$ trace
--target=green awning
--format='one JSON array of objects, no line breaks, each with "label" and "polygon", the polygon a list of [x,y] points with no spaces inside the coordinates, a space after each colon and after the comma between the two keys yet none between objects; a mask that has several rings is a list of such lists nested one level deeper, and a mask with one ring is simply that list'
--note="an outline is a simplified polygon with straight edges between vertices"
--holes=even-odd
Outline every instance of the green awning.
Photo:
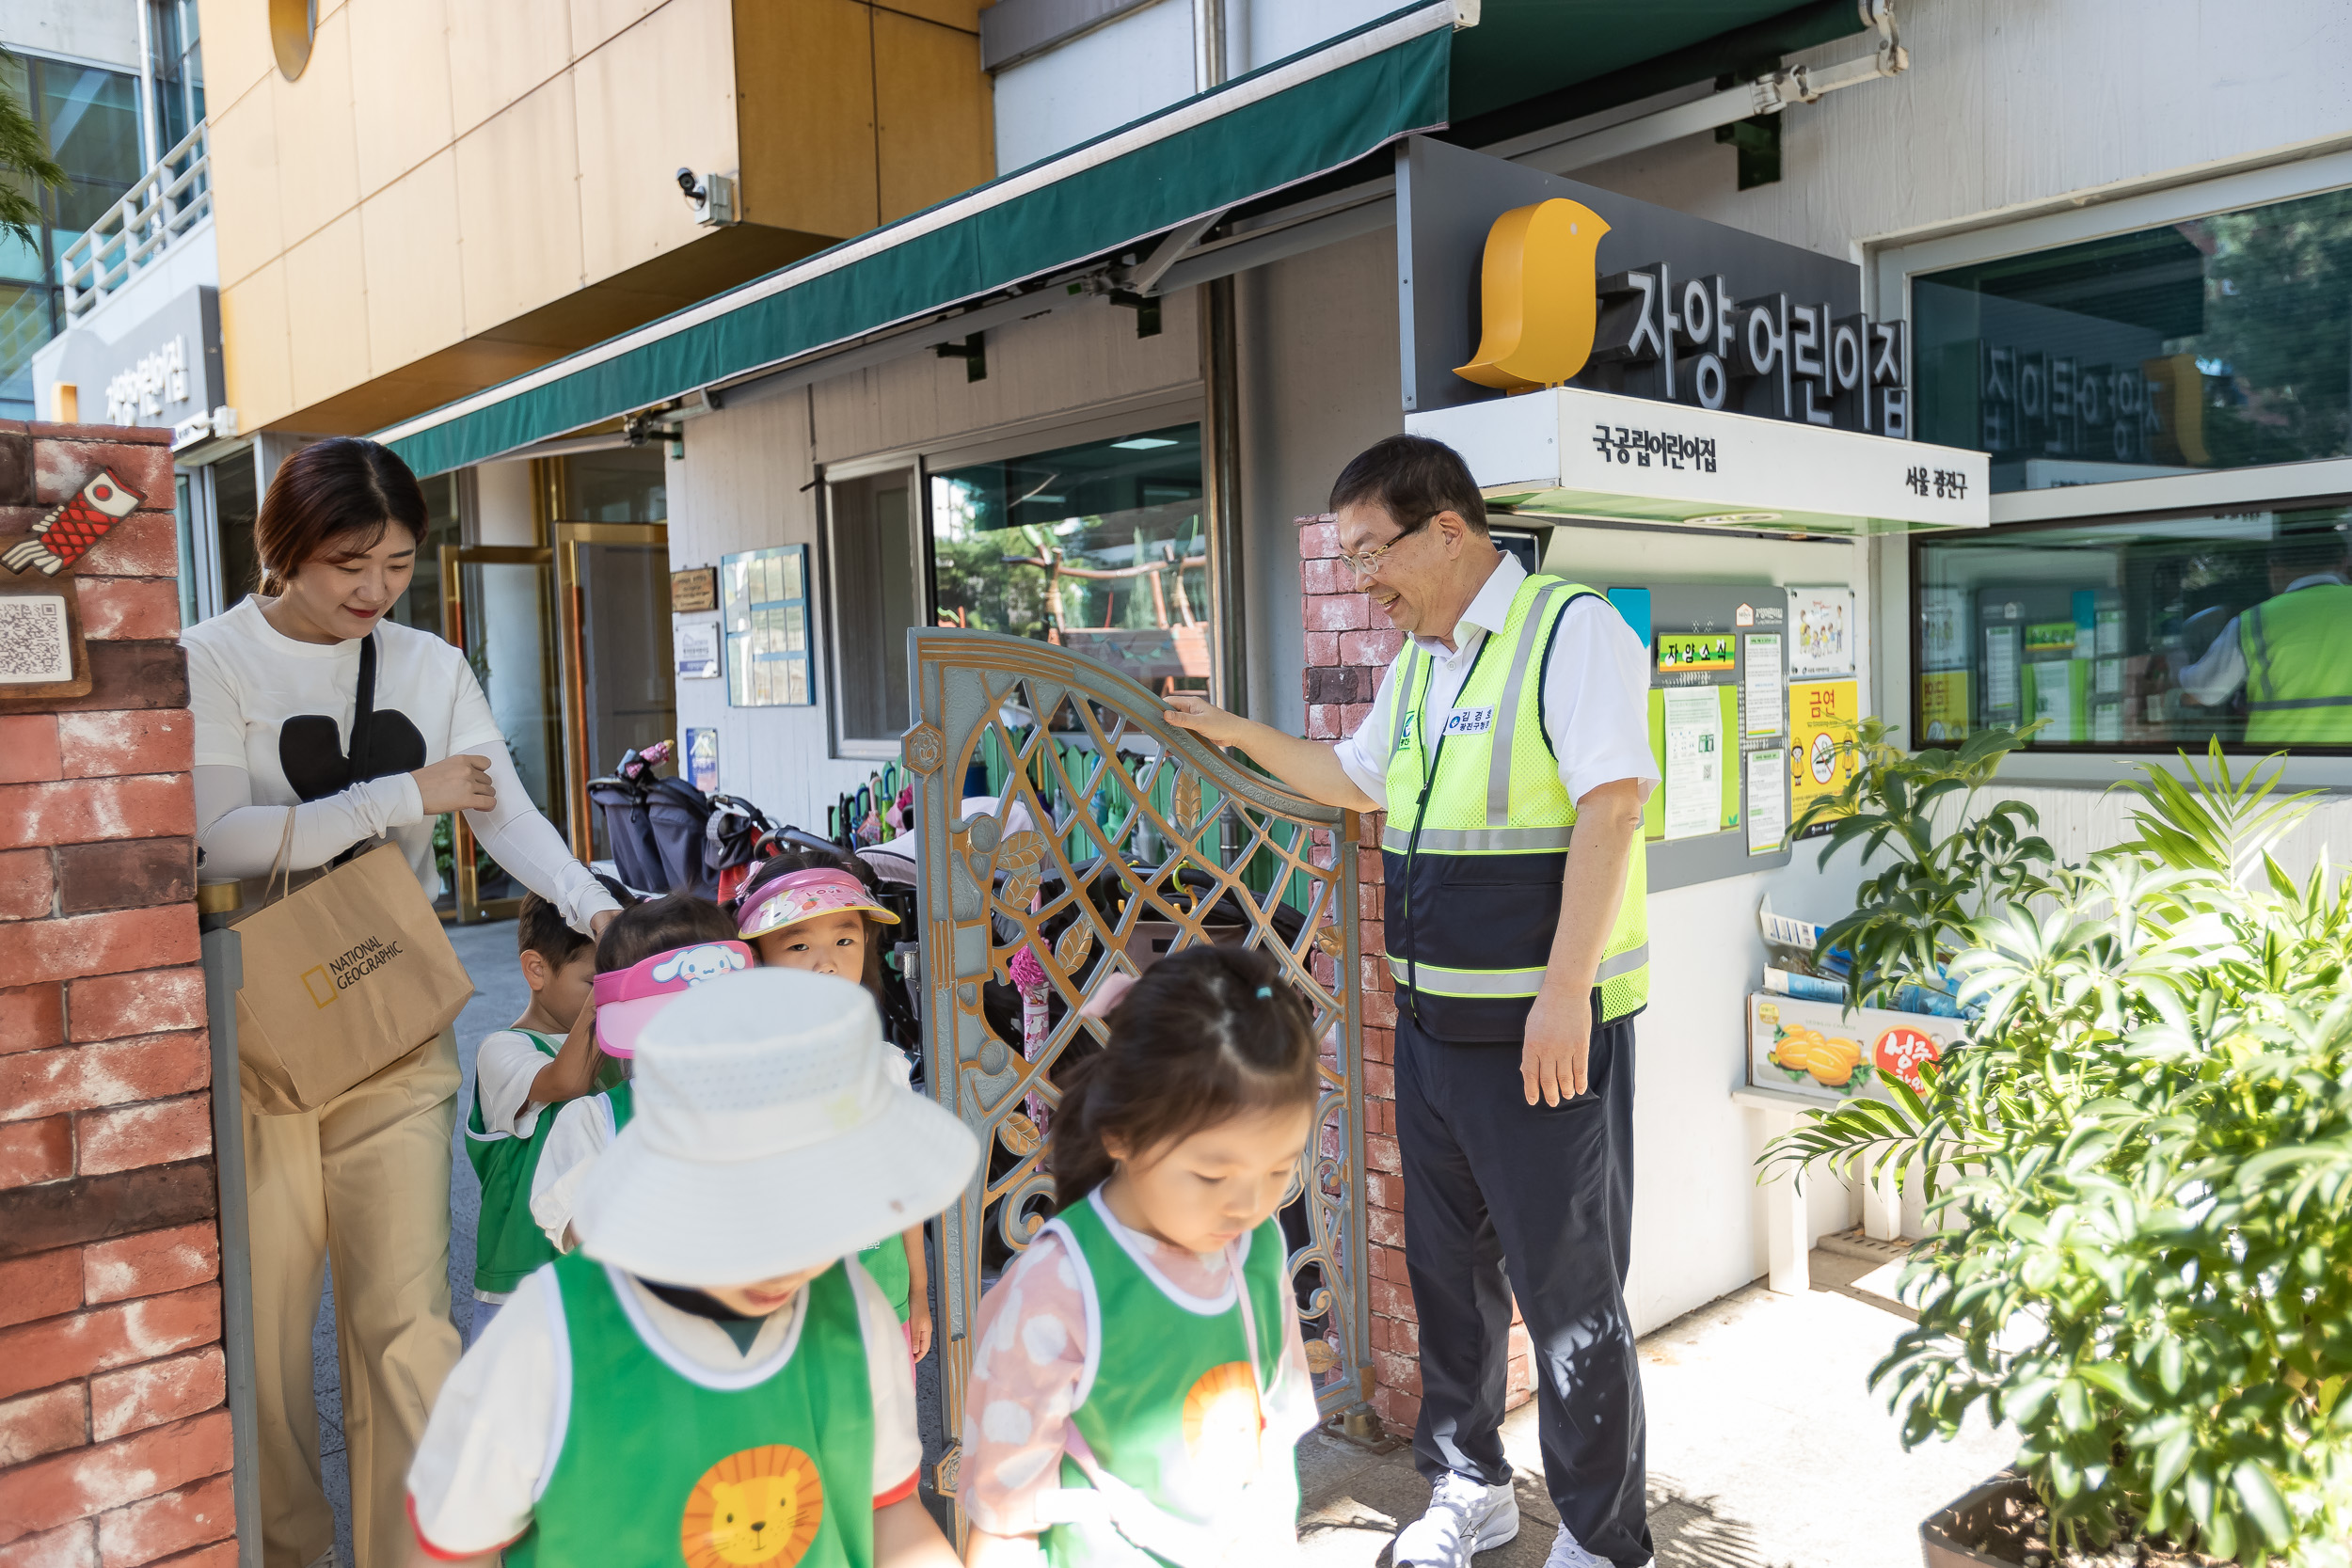
[{"label": "green awning", "polygon": [[1403,136],[1446,124],[1454,0],[1427,0],[1039,164],[586,350],[376,433],[421,475],[443,472],[655,404],[1116,252],[1193,220],[1345,166]]}]

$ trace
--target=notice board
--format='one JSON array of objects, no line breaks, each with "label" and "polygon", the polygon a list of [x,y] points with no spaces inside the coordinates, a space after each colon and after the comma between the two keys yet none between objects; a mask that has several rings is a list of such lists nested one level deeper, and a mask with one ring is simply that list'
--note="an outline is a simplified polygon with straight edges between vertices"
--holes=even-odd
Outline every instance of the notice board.
[{"label": "notice board", "polygon": [[1781,587],[1747,584],[1677,584],[1608,589],[1608,597],[1649,648],[1649,742],[1662,780],[1645,807],[1645,837],[1652,892],[1788,864],[1789,705],[1788,594]]}]

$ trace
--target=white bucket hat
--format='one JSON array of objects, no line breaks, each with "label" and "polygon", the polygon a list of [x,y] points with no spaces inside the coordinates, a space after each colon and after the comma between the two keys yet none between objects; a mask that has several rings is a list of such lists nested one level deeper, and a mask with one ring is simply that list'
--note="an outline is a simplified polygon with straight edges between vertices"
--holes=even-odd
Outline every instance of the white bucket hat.
[{"label": "white bucket hat", "polygon": [[876,1006],[863,987],[842,978],[770,967],[728,974],[686,992],[654,1017],[636,1044],[633,1117],[594,1164],[578,1197],[573,1222],[584,1253],[644,1278],[688,1287],[744,1285],[807,1269],[856,1252],[940,1212],[961,1193],[980,1156],[975,1136],[949,1113],[909,1088],[904,1059],[884,1045]]}]

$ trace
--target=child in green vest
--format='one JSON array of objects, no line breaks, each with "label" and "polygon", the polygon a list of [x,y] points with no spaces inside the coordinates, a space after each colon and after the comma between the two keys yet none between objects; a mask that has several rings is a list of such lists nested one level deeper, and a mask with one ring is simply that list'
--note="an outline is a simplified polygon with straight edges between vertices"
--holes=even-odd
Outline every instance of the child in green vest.
[{"label": "child in green vest", "polygon": [[602,1091],[575,1098],[553,1117],[524,1189],[528,1201],[527,1218],[549,1260],[572,1245],[565,1238],[572,1200],[590,1163],[628,1118],[632,1108],[628,1064],[634,1040],[656,1013],[693,985],[723,974],[751,968],[755,960],[749,946],[736,940],[733,921],[712,902],[679,893],[632,905],[609,925],[596,951],[594,1034]]},{"label": "child in green vest", "polygon": [[1104,1049],[1063,1070],[1050,1147],[1059,1213],[981,1303],[965,1395],[960,1498],[973,1529],[966,1560],[976,1568],[1044,1560],[1056,1567],[1273,1564],[1295,1556],[1298,1495],[1293,1445],[1318,1418],[1278,1213],[1297,1181],[1322,1084],[1310,1014],[1275,959],[1256,951],[1205,945],[1157,961],[1111,1008]]},{"label": "child in green vest", "polygon": [[567,926],[555,907],[533,892],[525,897],[516,926],[520,967],[532,1000],[512,1027],[485,1037],[477,1051],[473,1097],[466,1127],[466,1150],[478,1178],[482,1196],[476,1237],[475,1300],[471,1337],[477,1339],[518,1281],[555,1256],[528,1211],[531,1179],[556,1105],[589,1092],[598,1056],[586,1022],[596,959],[591,939]]},{"label": "child in green vest", "polygon": [[914,1493],[921,1456],[913,1378],[891,1308],[851,1256],[877,1238],[938,1211],[962,1192],[979,1159],[975,1137],[942,1108],[909,1092],[869,997],[848,981],[788,970],[723,973],[657,1009],[634,1043],[636,1113],[591,1168],[572,1218],[581,1247],[532,1275],[444,1385],[408,1475],[408,1506],[418,1541],[410,1563],[489,1562],[502,1550],[508,1568],[951,1568],[957,1560]]},{"label": "child in green vest", "polygon": [[[882,1007],[881,927],[899,921],[877,901],[863,865],[851,857],[787,848],[760,863],[735,900],[740,936],[754,945],[763,965],[833,974],[864,985]],[[860,1261],[894,1302],[913,1360],[919,1362],[929,1352],[933,1335],[923,1227],[919,1224],[883,1240],[860,1254]]]}]

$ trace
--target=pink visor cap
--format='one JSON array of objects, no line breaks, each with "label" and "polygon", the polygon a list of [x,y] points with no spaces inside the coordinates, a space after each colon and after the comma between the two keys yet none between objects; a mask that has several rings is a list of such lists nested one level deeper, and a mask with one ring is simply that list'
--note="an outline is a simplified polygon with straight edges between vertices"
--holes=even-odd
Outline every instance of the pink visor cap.
[{"label": "pink visor cap", "polygon": [[755,966],[755,955],[743,942],[724,941],[684,946],[659,953],[625,970],[596,974],[594,980],[596,1042],[603,1053],[618,1058],[632,1057],[637,1040],[651,1019],[677,996],[697,986]]},{"label": "pink visor cap", "polygon": [[740,936],[747,941],[823,914],[852,910],[886,924],[898,924],[898,917],[881,906],[856,876],[839,869],[820,868],[790,873],[758,889],[738,924]]}]

